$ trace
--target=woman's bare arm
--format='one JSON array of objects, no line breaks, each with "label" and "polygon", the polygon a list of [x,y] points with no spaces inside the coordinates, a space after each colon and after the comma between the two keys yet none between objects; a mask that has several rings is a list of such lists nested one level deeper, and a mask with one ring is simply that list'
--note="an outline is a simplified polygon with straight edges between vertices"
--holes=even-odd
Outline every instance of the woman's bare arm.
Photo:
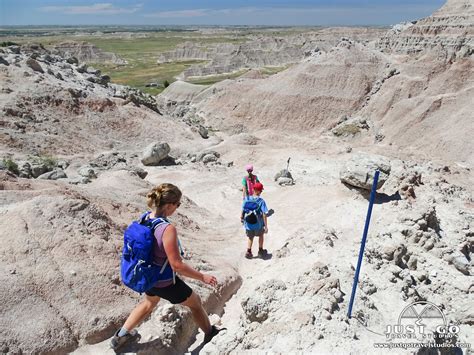
[{"label": "woman's bare arm", "polygon": [[163,236],[163,242],[164,248],[168,258],[170,264],[174,271],[180,274],[203,282],[209,284],[213,286],[217,285],[217,279],[213,276],[201,273],[185,263],[181,257],[178,245],[177,233],[176,229],[173,225],[169,225],[165,230]]}]

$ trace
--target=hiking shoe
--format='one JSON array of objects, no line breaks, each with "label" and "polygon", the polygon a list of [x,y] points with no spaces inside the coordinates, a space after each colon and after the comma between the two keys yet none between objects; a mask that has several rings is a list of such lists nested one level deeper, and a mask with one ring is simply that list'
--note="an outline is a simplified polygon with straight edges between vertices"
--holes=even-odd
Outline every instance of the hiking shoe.
[{"label": "hiking shoe", "polygon": [[114,335],[112,339],[111,338],[110,347],[114,350],[116,350],[125,344],[139,337],[138,331],[135,329],[131,330],[130,332],[123,336],[119,337],[118,334],[120,330],[120,328]]},{"label": "hiking shoe", "polygon": [[213,325],[212,324],[211,331],[209,334],[205,334],[204,339],[204,343],[207,343],[211,341],[213,337],[217,335],[221,330],[222,329],[219,329]]},{"label": "hiking shoe", "polygon": [[248,259],[252,259],[253,257],[253,255],[251,251],[247,251],[245,255],[246,258]]},{"label": "hiking shoe", "polygon": [[268,254],[267,250],[265,249],[260,249],[258,252],[258,256],[263,258],[267,256]]}]

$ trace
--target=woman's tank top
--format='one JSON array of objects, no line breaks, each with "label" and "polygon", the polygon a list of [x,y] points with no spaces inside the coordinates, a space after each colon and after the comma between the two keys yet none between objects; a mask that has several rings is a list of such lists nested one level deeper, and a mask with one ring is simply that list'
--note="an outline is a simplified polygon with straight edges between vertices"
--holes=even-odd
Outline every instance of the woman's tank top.
[{"label": "woman's tank top", "polygon": [[[155,239],[153,245],[152,251],[153,255],[153,262],[158,265],[162,265],[167,261],[167,256],[164,247],[162,238],[164,233],[166,229],[169,225],[168,223],[164,223],[157,226],[154,233]],[[173,284],[173,280],[169,281],[158,281],[153,287],[161,288],[166,287]]]}]

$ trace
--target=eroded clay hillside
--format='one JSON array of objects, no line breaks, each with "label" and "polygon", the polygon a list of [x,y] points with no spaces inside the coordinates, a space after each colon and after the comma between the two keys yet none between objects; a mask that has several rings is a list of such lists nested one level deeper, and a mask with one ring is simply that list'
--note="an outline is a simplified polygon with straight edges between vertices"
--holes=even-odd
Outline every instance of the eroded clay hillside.
[{"label": "eroded clay hillside", "polygon": [[[196,96],[188,108],[189,115],[206,121],[208,125],[229,128],[243,124],[249,129],[277,127],[281,130],[310,130],[319,135],[348,120],[364,120],[368,126],[362,130],[366,138],[382,145],[396,144],[403,151],[472,163],[474,147],[471,136],[472,118],[469,107],[472,100],[474,75],[471,43],[473,36],[472,5],[467,1],[448,3],[433,16],[419,21],[407,30],[394,34],[392,29],[388,35],[395,42],[400,41],[413,51],[403,50],[403,55],[394,46],[392,51],[375,49],[373,43],[364,44],[344,38],[333,48],[325,52],[318,52],[291,68],[265,79],[244,78],[219,83]],[[158,100],[168,95],[165,91]]]},{"label": "eroded clay hillside", "polygon": [[474,4],[469,0],[448,0],[444,6],[442,7],[431,16],[412,23],[401,24],[396,26],[379,40],[378,47],[385,51],[414,54],[433,50],[442,49],[444,53],[437,53],[448,57],[469,57],[472,53],[474,46],[474,30],[473,26],[474,18]]},{"label": "eroded clay hillside", "polygon": [[[158,58],[158,63],[192,60],[203,60],[207,63],[193,65],[181,74],[179,78],[184,79],[238,72],[249,68],[276,67],[282,67],[297,63],[306,58],[321,51],[328,51],[343,37],[348,37],[361,42],[368,42],[376,39],[383,33],[384,29],[372,28],[354,28],[334,27],[294,35],[278,36],[264,34],[249,36],[249,39],[240,44],[226,43],[209,44],[197,42],[185,42],[172,51],[164,53]],[[240,37],[234,37],[237,41]]]}]

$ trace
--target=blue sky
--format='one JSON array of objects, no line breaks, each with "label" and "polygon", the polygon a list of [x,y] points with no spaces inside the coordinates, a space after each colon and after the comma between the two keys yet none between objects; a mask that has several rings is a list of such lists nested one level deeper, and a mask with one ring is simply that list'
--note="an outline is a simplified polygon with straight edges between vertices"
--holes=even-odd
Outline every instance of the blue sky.
[{"label": "blue sky", "polygon": [[444,4],[445,0],[274,0],[239,0],[233,1],[201,0],[144,0],[140,1],[118,0],[101,0],[97,1],[85,0],[68,1],[48,0],[0,0],[0,25],[154,25],[188,25],[192,24],[201,25],[357,25],[388,25],[417,19],[427,16]]}]

